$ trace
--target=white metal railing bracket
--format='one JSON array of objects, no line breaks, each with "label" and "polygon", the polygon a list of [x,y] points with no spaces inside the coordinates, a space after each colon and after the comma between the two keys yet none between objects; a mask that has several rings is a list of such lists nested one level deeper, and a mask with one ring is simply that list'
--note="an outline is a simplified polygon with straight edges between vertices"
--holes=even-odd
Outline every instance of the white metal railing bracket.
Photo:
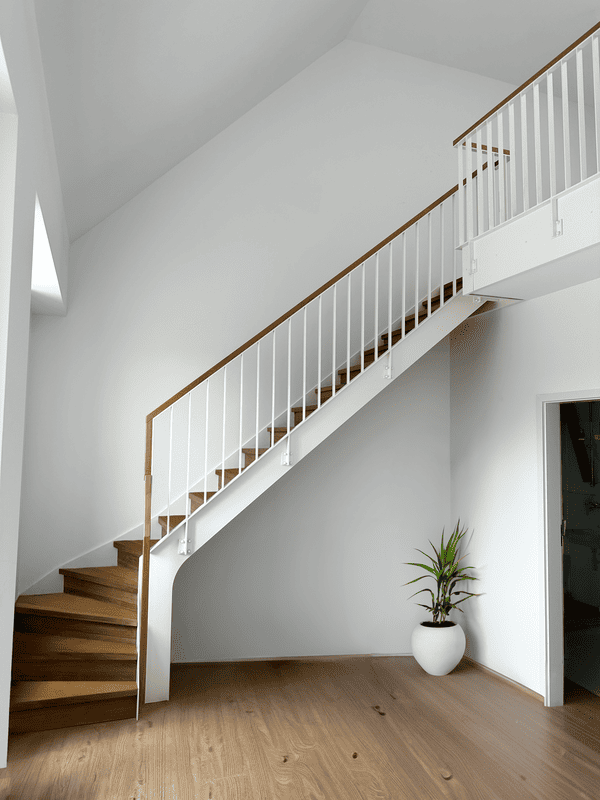
[{"label": "white metal railing bracket", "polygon": [[178,555],[187,555],[191,554],[191,540],[186,538],[182,539],[179,539],[178,544]]},{"label": "white metal railing bracket", "polygon": [[[387,358],[384,370],[384,379],[388,380],[392,380],[392,373],[391,352]],[[389,342],[390,349],[392,345],[391,338]]]},{"label": "white metal railing bracket", "polygon": [[289,445],[289,438],[285,449],[282,453],[281,458],[281,466],[292,466],[292,462],[291,449]]}]

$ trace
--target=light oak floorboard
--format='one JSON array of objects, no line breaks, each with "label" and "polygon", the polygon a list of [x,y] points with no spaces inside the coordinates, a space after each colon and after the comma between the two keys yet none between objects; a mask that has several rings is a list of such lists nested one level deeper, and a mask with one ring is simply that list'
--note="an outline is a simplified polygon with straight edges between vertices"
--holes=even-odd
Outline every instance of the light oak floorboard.
[{"label": "light oak floorboard", "polygon": [[204,665],[179,665],[173,668],[171,702],[146,706],[142,719],[11,736],[8,769],[0,772],[0,800],[155,800],[488,800],[596,800],[600,795],[600,699],[584,690],[571,691],[565,707],[551,709],[511,684],[464,661],[450,676],[434,677],[425,674],[411,657],[372,658],[360,657],[335,660],[291,660]]}]

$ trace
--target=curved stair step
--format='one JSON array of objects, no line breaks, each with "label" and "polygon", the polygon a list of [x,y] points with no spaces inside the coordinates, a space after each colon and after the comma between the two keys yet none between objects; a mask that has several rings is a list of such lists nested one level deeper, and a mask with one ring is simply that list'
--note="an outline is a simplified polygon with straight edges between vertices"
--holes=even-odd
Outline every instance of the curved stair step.
[{"label": "curved stair step", "polygon": [[114,567],[64,568],[59,569],[59,573],[63,575],[64,582],[63,591],[69,594],[82,596],[114,603],[133,610],[137,609],[137,573],[133,570],[118,566]]},{"label": "curved stair step", "polygon": [[17,614],[33,615],[112,624],[122,626],[137,627],[137,615],[130,610],[108,602],[62,593],[55,594],[29,595],[19,595],[16,604],[16,610]]},{"label": "curved stair step", "polygon": [[9,729],[11,733],[46,730],[132,718],[136,716],[137,694],[137,685],[135,681],[25,681],[15,683],[11,690],[10,718]]},{"label": "curved stair step", "polygon": [[137,696],[137,685],[135,681],[28,681],[15,683],[11,690],[11,711],[17,711],[36,708],[47,708],[72,704],[90,702],[98,700]]},{"label": "curved stair step", "polygon": [[136,679],[137,659],[137,650],[134,642],[119,642],[84,639],[38,634],[28,634],[16,632],[14,637],[12,681],[132,681]]},{"label": "curved stair step", "polygon": [[14,637],[13,652],[14,657],[19,660],[78,660],[82,657],[92,656],[100,660],[137,660],[137,652],[135,644],[131,643],[97,640],[92,640],[60,636],[31,634],[17,632]]},{"label": "curved stair step", "polygon": [[138,582],[137,575],[132,575],[130,570],[116,566],[110,567],[65,568],[59,568],[59,574],[72,576],[88,582],[110,587],[137,592],[137,586]]},{"label": "curved stair step", "polygon": [[[113,546],[118,550],[118,566],[126,568],[135,571],[137,576],[139,565],[139,558],[142,554],[143,540],[118,540],[113,542]],[[153,547],[160,539],[151,539],[149,544]]]}]

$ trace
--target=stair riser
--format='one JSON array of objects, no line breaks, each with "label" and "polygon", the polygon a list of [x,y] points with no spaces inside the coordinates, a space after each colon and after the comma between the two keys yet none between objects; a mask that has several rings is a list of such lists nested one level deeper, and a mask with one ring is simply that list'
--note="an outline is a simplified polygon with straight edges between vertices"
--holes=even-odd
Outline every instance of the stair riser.
[{"label": "stair riser", "polygon": [[82,620],[74,620],[49,616],[16,613],[15,618],[15,630],[19,632],[64,636],[76,638],[104,640],[112,641],[135,642],[136,636],[136,627],[94,622]]},{"label": "stair riser", "polygon": [[12,681],[105,681],[136,681],[136,660],[123,661],[108,659],[106,660],[54,660],[13,662]]},{"label": "stair riser", "polygon": [[9,731],[14,734],[34,731],[51,730],[89,724],[97,724],[110,721],[135,718],[137,701],[135,696],[70,705],[10,712]]},{"label": "stair riser", "polygon": [[126,551],[119,550],[118,555],[118,566],[127,568],[138,572],[139,564],[139,557],[132,554]]},{"label": "stair riser", "polygon": [[[293,412],[294,416],[294,425],[296,425],[300,424],[303,420],[303,411],[301,410],[299,411],[295,411]],[[310,416],[310,415],[314,411],[306,409],[306,417]]]},{"label": "stair riser", "polygon": [[137,593],[130,592],[89,581],[81,580],[64,575],[64,593],[106,601],[134,611],[137,609]]},{"label": "stair riser", "polygon": [[287,430],[286,428],[286,431],[282,432],[275,431],[275,432],[270,431],[272,445],[276,444],[278,442],[283,438],[286,436]]}]

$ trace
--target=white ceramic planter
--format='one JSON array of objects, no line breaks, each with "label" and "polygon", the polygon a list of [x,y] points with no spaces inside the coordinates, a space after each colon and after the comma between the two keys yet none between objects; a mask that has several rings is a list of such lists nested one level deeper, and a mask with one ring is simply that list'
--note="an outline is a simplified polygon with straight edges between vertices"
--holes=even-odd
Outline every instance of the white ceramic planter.
[{"label": "white ceramic planter", "polygon": [[431,675],[446,675],[456,667],[464,655],[466,644],[465,634],[461,626],[457,623],[442,627],[434,627],[429,623],[420,623],[413,631],[411,640],[413,655],[421,667]]}]

